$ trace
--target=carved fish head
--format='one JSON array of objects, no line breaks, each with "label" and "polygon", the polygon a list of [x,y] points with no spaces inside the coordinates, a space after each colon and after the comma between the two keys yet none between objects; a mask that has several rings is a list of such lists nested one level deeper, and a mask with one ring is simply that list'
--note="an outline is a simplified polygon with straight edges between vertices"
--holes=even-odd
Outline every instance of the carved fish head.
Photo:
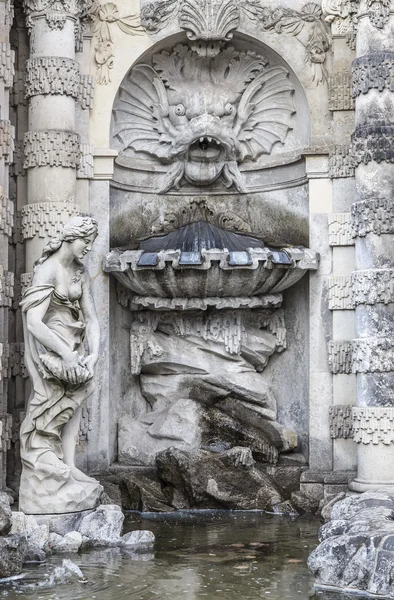
[{"label": "carved fish head", "polygon": [[248,158],[255,160],[263,153],[269,154],[275,142],[283,142],[292,124],[291,120],[294,110],[292,99],[293,88],[283,67],[268,68],[268,60],[251,52],[241,52],[228,45],[218,56],[198,55],[185,45],[177,45],[171,53],[164,51],[153,56],[152,65],[138,65],[131,70],[122,85],[114,109],[114,132],[125,151],[129,148],[154,156],[164,163],[172,165],[161,190],[163,192],[179,185],[183,179],[193,185],[208,186],[220,178],[227,187],[234,185],[239,191],[243,191],[242,176],[238,165]]}]

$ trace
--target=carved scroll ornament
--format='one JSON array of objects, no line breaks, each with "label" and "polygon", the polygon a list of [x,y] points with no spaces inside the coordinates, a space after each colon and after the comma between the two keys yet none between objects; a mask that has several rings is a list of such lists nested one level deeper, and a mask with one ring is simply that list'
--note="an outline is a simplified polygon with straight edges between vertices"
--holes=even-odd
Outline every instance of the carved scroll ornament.
[{"label": "carved scroll ornament", "polygon": [[179,44],[170,52],[164,51],[153,56],[153,65],[141,64],[133,68],[123,82],[114,107],[114,133],[123,152],[130,148],[136,152],[151,155],[165,164],[171,165],[159,191],[163,193],[180,187],[182,180],[200,186],[207,186],[220,179],[227,188],[233,186],[240,192],[245,191],[239,165],[246,159],[255,160],[263,154],[270,154],[275,143],[283,143],[292,125],[292,116],[295,111],[292,98],[294,89],[288,78],[288,72],[281,66],[269,67],[267,59],[252,52],[239,51],[230,45],[216,56],[199,56],[188,46]]}]

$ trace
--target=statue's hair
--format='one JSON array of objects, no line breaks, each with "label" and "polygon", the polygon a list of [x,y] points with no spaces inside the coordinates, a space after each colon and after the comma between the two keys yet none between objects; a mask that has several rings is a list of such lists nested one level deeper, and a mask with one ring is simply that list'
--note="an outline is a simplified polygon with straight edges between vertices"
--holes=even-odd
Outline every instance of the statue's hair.
[{"label": "statue's hair", "polygon": [[34,268],[42,264],[53,254],[60,248],[63,242],[71,242],[79,238],[84,238],[89,236],[98,234],[98,224],[96,220],[87,216],[75,216],[66,223],[60,235],[52,237],[44,248],[41,257],[34,263]]}]

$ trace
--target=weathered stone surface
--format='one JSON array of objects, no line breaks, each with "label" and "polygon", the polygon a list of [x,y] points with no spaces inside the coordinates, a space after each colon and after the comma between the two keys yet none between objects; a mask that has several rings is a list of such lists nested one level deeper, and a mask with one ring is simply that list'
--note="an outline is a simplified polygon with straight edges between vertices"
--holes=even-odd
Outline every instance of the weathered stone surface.
[{"label": "weathered stone surface", "polygon": [[14,535],[9,535],[5,537],[0,537],[0,578],[5,578],[20,574],[22,571],[22,567],[25,557],[27,549],[26,539],[24,535],[16,534]]},{"label": "weathered stone surface", "polygon": [[282,502],[283,498],[275,485],[254,463],[250,449],[246,448],[234,448],[226,452],[215,454],[211,452],[201,451],[193,454],[171,448],[157,455],[156,462],[159,476],[163,481],[177,490],[185,497],[192,508],[266,509],[273,510],[274,506]]},{"label": "weathered stone surface", "polygon": [[122,536],[123,547],[128,550],[136,551],[141,552],[145,552],[149,551],[153,548],[155,540],[155,536],[151,531],[147,530],[141,530],[137,531],[130,532]]},{"label": "weathered stone surface", "polygon": [[96,546],[117,546],[120,542],[120,537],[123,525],[124,517],[120,507],[116,505],[101,505],[93,513],[85,517],[82,521],[79,530],[80,534],[88,539],[87,545]]},{"label": "weathered stone surface", "polygon": [[12,515],[10,505],[10,501],[8,495],[4,492],[0,492],[0,536],[6,535],[10,532],[12,525]]},{"label": "weathered stone surface", "polygon": [[377,491],[347,497],[343,500],[334,504],[331,511],[331,521],[323,525],[319,533],[320,545],[313,551],[308,560],[308,565],[316,580],[316,584],[343,587],[356,591],[392,597],[394,593],[394,586],[392,578],[392,566],[394,559],[394,496],[386,493]]},{"label": "weathered stone surface", "polygon": [[[166,512],[174,510],[170,498],[163,493],[163,484],[154,473],[139,474],[138,471],[123,477],[120,483],[121,498],[123,510],[137,510],[143,512]],[[182,506],[183,509],[188,506]],[[176,509],[181,507],[175,506]]]},{"label": "weathered stone surface", "polygon": [[76,531],[71,532],[63,536],[61,536],[55,533],[51,533],[48,540],[47,547],[48,551],[55,553],[77,553],[82,545],[82,534]]}]

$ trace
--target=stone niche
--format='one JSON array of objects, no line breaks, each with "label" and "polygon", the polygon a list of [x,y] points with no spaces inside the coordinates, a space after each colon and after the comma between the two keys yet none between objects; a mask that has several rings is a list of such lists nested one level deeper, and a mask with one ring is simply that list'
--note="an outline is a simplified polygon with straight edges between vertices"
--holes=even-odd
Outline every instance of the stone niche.
[{"label": "stone niche", "polygon": [[112,145],[118,152],[111,189],[111,250],[103,268],[114,275],[111,312],[112,348],[112,395],[118,422],[118,462],[124,467],[158,467],[161,477],[171,461],[171,485],[177,489],[174,465],[186,460],[216,475],[204,483],[206,503],[189,501],[188,506],[270,507],[264,500],[258,505],[226,501],[221,489],[219,470],[211,466],[219,457],[222,470],[243,469],[254,483],[269,473],[274,505],[287,498],[292,490],[276,480],[276,465],[294,464],[299,468],[308,457],[308,278],[302,276],[318,267],[318,255],[308,248],[308,191],[303,154],[310,138],[308,106],[300,82],[280,57],[262,43],[237,33],[230,39],[215,42],[192,40],[183,33],[161,41],[130,68],[120,86],[113,106]]}]

